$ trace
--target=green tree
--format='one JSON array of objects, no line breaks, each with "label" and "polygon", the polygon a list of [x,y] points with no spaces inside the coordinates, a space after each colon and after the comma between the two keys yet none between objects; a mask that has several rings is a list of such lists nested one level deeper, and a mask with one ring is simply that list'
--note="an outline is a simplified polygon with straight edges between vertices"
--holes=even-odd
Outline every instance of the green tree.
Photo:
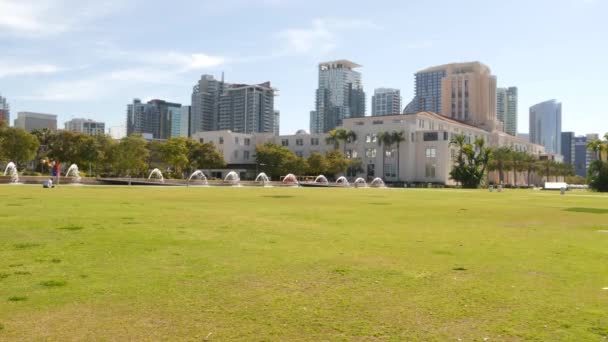
[{"label": "green tree", "polygon": [[162,143],[159,147],[160,160],[165,163],[172,166],[174,171],[174,174],[183,176],[183,172],[186,167],[188,167],[189,162],[188,155],[189,150],[188,149],[187,138],[177,137],[179,138],[172,138]]},{"label": "green tree", "polygon": [[328,168],[328,164],[326,159],[321,153],[317,152],[312,152],[307,160],[308,166],[308,174],[315,175],[320,175],[325,173]]},{"label": "green tree", "polygon": [[397,165],[396,172],[398,181],[400,178],[399,173],[400,175],[400,144],[405,141],[405,133],[402,131],[393,131],[391,134],[391,139],[392,143],[397,145]]},{"label": "green tree", "polygon": [[327,164],[326,176],[334,177],[334,178],[341,174],[345,173],[350,164],[349,160],[340,152],[335,150],[327,152],[325,157]]},{"label": "green tree", "polygon": [[382,147],[381,153],[382,157],[382,173],[381,175],[383,179],[386,173],[385,171],[386,149],[387,147],[391,147],[393,143],[392,136],[392,134],[388,132],[379,132],[377,135],[377,142],[380,147]]},{"label": "green tree", "polygon": [[483,180],[485,175],[492,151],[485,146],[485,142],[483,138],[476,139],[473,144],[467,143],[465,136],[461,134],[454,137],[450,144],[458,149],[458,154],[456,159],[456,163],[450,173],[451,178],[462,185],[465,188],[478,188]]},{"label": "green tree", "polygon": [[522,162],[523,166],[523,168],[526,172],[527,180],[527,185],[530,186],[531,180],[531,176],[535,171],[537,168],[537,160],[533,155],[529,154],[526,153]]},{"label": "green tree", "polygon": [[5,127],[0,130],[0,158],[16,163],[20,167],[24,166],[35,158],[39,145],[39,143],[35,136],[32,135],[20,128]]},{"label": "green tree", "polygon": [[145,176],[148,170],[148,165],[149,151],[147,147],[147,142],[139,135],[131,135],[122,139],[115,145],[112,152],[113,156],[114,168],[119,176]]},{"label": "green tree", "polygon": [[517,174],[526,170],[526,166],[525,161],[527,155],[529,155],[525,152],[515,151],[513,151],[511,155],[511,158],[510,167],[513,172],[513,185],[517,187]]},{"label": "green tree", "polygon": [[191,170],[196,169],[217,169],[224,168],[226,164],[223,157],[212,142],[202,143],[189,139],[186,144],[187,146],[188,152],[187,156],[189,161],[189,166]]},{"label": "green tree", "polygon": [[108,175],[113,173],[112,167],[113,161],[113,157],[112,152],[114,149],[117,142],[109,136],[104,134],[99,134],[94,136],[95,144],[97,151],[97,157],[94,162],[94,168],[95,172],[99,175],[104,174]]}]

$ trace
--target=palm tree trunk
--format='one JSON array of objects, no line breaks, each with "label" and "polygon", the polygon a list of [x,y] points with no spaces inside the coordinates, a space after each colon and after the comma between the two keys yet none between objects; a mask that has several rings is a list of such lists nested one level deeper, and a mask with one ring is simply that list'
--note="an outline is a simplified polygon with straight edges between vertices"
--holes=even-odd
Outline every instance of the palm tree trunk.
[{"label": "palm tree trunk", "polygon": [[396,171],[397,181],[400,181],[400,173],[399,175],[400,169],[400,143],[398,143],[397,148],[397,164]]}]

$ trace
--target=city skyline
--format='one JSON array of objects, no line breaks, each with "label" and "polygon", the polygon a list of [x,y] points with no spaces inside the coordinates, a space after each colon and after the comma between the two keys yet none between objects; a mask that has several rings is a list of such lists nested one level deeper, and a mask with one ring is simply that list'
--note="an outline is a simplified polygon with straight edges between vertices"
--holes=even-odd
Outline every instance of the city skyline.
[{"label": "city skyline", "polygon": [[[143,21],[135,29],[128,23],[135,12],[152,17],[160,16],[167,5],[137,6],[139,2],[92,4],[50,1],[46,6],[26,6],[14,1],[0,1],[0,9],[12,17],[0,16],[0,41],[9,48],[0,61],[0,91],[9,101],[13,115],[21,111],[58,113],[60,125],[71,118],[84,117],[106,122],[108,127],[124,124],[124,104],[139,95],[144,100],[159,98],[190,105],[191,88],[203,74],[219,74],[223,71],[233,79],[253,84],[266,79],[281,91],[274,108],[282,112],[281,133],[291,133],[309,126],[309,112],[314,105],[316,82],[315,68],[321,61],[346,58],[360,62],[366,92],[367,116],[370,112],[372,89],[388,86],[401,90],[405,105],[414,95],[412,80],[414,72],[430,66],[456,62],[479,61],[489,66],[500,84],[517,86],[519,90],[518,122],[525,123],[530,105],[555,98],[564,104],[563,129],[587,134],[608,125],[608,119],[599,105],[603,81],[608,75],[599,65],[608,48],[598,43],[608,30],[600,15],[608,8],[604,0],[540,1],[533,4],[520,1],[486,13],[476,0],[466,6],[438,0],[430,4],[406,4],[384,1],[395,5],[391,14],[364,3],[364,8],[344,8],[343,1],[327,4],[324,13],[340,15],[322,15],[317,12],[315,2],[269,0],[261,1],[229,0],[217,5],[209,1],[184,3],[191,11],[184,16],[170,15],[161,29]],[[221,31],[203,42],[195,40],[192,32],[209,29],[233,15],[244,22]],[[481,17],[476,25],[464,23],[455,27],[453,18],[428,10],[440,6],[454,18],[465,15]],[[577,70],[565,71],[564,66],[570,65],[574,51],[586,51],[579,59]],[[250,26],[256,15],[264,12],[279,19]],[[445,32],[475,37],[458,43],[445,38]],[[515,28],[505,25],[511,15],[521,16],[521,27]],[[79,19],[63,20],[61,14],[70,7]],[[422,14],[405,23],[396,19],[415,11]],[[257,35],[242,41],[240,33],[245,28]],[[566,20],[573,24],[564,29],[548,24]],[[420,29],[419,24],[431,20],[436,24],[432,29]],[[198,15],[206,19],[196,23],[185,19]],[[395,43],[394,36],[402,37],[401,42]],[[519,132],[525,132],[526,125],[520,125]],[[478,32],[479,25],[484,25],[484,32]],[[504,37],[496,42],[493,36]]]}]

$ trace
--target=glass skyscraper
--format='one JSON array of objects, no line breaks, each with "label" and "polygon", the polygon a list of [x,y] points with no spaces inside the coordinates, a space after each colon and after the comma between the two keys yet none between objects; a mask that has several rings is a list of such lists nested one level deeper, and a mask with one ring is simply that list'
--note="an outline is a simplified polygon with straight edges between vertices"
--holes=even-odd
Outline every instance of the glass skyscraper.
[{"label": "glass skyscraper", "polygon": [[311,133],[321,133],[330,131],[341,125],[344,118],[359,117],[365,116],[365,94],[363,90],[362,82],[360,73],[354,70],[361,66],[348,60],[338,60],[319,64],[318,87],[316,94],[316,110],[311,113],[311,125],[310,129]]},{"label": "glass skyscraper", "polygon": [[546,152],[561,155],[561,144],[562,104],[553,99],[549,101],[543,102],[530,107],[529,118],[529,126],[530,142],[544,146],[546,150]]},{"label": "glass skyscraper", "polygon": [[498,120],[503,123],[503,131],[511,135],[515,136],[517,135],[518,123],[517,119],[518,113],[518,92],[516,87],[510,87],[508,88],[497,88],[497,109],[496,111]]},{"label": "glass skyscraper", "polygon": [[428,71],[422,71],[415,74],[415,97],[405,109],[404,113],[409,114],[425,111],[442,114],[442,79],[447,76],[447,68],[443,69],[432,69]]}]

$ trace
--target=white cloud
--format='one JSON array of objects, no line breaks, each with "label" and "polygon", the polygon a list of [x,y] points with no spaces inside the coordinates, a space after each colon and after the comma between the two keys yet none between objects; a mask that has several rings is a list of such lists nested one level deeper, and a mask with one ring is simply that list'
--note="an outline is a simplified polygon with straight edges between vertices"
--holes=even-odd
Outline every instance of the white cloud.
[{"label": "white cloud", "polygon": [[25,76],[39,75],[50,74],[54,74],[64,70],[60,67],[55,65],[49,64],[24,64],[18,63],[4,62],[0,61],[0,78],[8,77]]},{"label": "white cloud", "polygon": [[318,18],[313,20],[310,27],[304,28],[287,29],[278,33],[278,37],[282,40],[288,53],[294,54],[309,53],[324,54],[331,51],[337,47],[340,33],[347,31],[366,29],[377,29],[377,26],[370,21],[355,19],[329,18]]},{"label": "white cloud", "polygon": [[72,30],[91,20],[117,11],[124,6],[124,2],[116,0],[92,1],[64,0],[0,0],[0,34],[16,34],[21,36],[36,37],[46,36],[61,33]]}]

